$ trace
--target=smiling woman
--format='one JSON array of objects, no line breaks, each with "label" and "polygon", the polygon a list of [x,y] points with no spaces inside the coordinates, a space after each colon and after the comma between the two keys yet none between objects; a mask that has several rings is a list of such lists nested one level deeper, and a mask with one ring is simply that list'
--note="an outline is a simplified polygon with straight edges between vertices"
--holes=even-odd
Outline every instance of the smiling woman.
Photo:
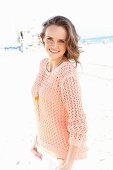
[{"label": "smiling woman", "polygon": [[[52,46],[54,41],[54,45],[61,44],[59,45],[63,45],[60,47],[64,47],[65,53],[65,57],[68,59],[73,60],[77,63],[75,64],[79,63],[79,61],[78,59],[80,54],[80,50],[78,46],[78,42],[79,38],[76,31],[74,26],[71,21],[67,19],[67,23],[64,22],[65,18],[62,17],[62,19],[60,22],[56,16],[55,21],[51,20],[49,20],[43,24],[43,29],[40,35],[45,46],[45,40],[46,40],[52,43]],[[60,36],[60,40],[59,38]]]},{"label": "smiling woman", "polygon": [[[72,167],[75,160],[82,159],[86,157],[86,153],[87,149],[86,144],[86,138],[87,128],[86,117],[82,105],[80,87],[76,67],[79,62],[79,58],[80,52],[78,45],[78,36],[76,32],[75,28],[71,21],[67,18],[62,16],[56,16],[44,22],[42,31],[40,35],[43,43],[48,57],[42,60],[40,64],[40,69],[35,82],[32,88],[32,92],[34,104],[36,109],[36,115],[38,126],[38,130],[36,140],[32,150],[38,158],[42,159],[42,152],[45,159],[45,152],[49,153],[49,155],[55,157],[56,160],[60,161],[60,163],[56,169],[57,170],[72,170]],[[49,170],[53,170],[50,162]],[[41,153],[38,153],[40,148]],[[73,66],[73,62],[76,63]]]}]

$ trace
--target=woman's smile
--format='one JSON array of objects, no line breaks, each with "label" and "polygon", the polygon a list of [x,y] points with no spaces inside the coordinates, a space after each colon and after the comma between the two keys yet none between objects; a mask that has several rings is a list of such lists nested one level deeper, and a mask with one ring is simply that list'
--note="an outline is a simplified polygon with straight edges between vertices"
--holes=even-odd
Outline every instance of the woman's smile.
[{"label": "woman's smile", "polygon": [[59,50],[49,49],[50,52],[55,54],[59,52]]}]

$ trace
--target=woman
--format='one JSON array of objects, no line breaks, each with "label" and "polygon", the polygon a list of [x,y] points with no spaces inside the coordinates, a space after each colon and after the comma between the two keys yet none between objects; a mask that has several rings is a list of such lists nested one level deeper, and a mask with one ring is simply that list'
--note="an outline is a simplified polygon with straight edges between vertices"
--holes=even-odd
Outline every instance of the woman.
[{"label": "woman", "polygon": [[34,102],[36,109],[36,114],[38,126],[38,133],[37,138],[32,150],[35,154],[37,156],[42,160],[42,156],[39,152],[38,148],[43,152],[55,157],[60,163],[56,168],[56,170],[72,170],[73,165],[75,160],[82,159],[86,157],[86,138],[87,128],[86,117],[83,110],[82,106],[79,82],[77,76],[77,64],[79,63],[79,59],[80,51],[78,45],[78,36],[76,32],[75,28],[71,21],[67,18],[62,16],[56,16],[51,18],[44,23],[42,31],[40,35],[48,57],[42,60],[40,64],[40,69],[35,82],[32,88],[32,93]]}]

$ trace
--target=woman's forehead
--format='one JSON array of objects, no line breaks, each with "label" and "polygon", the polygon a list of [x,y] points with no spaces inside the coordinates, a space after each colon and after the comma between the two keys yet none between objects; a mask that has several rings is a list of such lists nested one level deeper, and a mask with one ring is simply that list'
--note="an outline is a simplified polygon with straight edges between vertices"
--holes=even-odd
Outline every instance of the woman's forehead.
[{"label": "woman's forehead", "polygon": [[52,26],[48,26],[45,33],[46,36],[57,37],[59,37],[63,39],[66,39],[67,35],[67,32],[64,27],[55,25],[50,25]]}]

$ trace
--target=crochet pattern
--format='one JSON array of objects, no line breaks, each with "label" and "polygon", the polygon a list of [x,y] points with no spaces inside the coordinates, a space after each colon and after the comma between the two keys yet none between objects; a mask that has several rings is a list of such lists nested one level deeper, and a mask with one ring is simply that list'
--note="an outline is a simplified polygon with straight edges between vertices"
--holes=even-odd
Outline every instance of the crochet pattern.
[{"label": "crochet pattern", "polygon": [[66,158],[70,143],[71,144],[77,146],[79,149],[78,154],[77,154],[75,159],[81,159],[86,157],[86,138],[87,128],[86,117],[82,108],[81,93],[79,82],[77,76],[77,72],[76,68],[71,62],[67,61],[66,61],[61,64],[51,72],[46,71],[46,66],[48,62],[48,59],[43,59],[40,64],[40,69],[35,82],[32,88],[32,92],[33,98],[39,97],[38,104],[38,112],[36,113],[38,124],[38,142],[40,146],[51,153],[53,153],[56,157],[64,159]]}]

